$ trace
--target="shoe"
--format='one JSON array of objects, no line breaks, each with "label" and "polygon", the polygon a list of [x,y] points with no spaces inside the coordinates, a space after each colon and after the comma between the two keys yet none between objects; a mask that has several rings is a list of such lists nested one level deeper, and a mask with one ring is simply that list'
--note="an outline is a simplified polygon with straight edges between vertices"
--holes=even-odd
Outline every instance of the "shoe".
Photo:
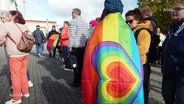
[{"label": "shoe", "polygon": [[67,71],[71,69],[65,68],[63,69]]},{"label": "shoe", "polygon": [[18,104],[22,103],[22,100],[15,100],[11,99],[10,101],[6,101],[5,104]]},{"label": "shoe", "polygon": [[74,87],[80,87],[81,84],[77,83],[70,83],[69,86]]},{"label": "shoe", "polygon": [[64,63],[65,62],[64,58],[61,58],[62,62]]},{"label": "shoe", "polygon": [[31,95],[29,93],[27,94],[22,94],[22,97],[26,97],[27,98]]},{"label": "shoe", "polygon": [[33,87],[33,83],[30,81],[32,80],[28,81],[28,87]]},{"label": "shoe", "polygon": [[38,58],[42,58],[42,56],[40,55],[38,55]]}]

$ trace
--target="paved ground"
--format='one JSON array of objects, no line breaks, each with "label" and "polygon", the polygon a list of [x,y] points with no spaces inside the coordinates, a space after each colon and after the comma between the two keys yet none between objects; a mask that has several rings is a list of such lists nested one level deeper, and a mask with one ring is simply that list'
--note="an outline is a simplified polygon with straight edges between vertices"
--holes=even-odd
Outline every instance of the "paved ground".
[{"label": "paved ground", "polygon": [[[28,98],[23,98],[23,103],[21,104],[83,104],[83,102],[81,94],[81,88],[74,88],[69,86],[68,83],[72,82],[73,76],[73,72],[71,71],[67,71],[63,70],[62,63],[62,61],[58,59],[52,59],[48,58],[48,54],[45,50],[44,54],[44,58],[37,58],[35,54],[35,50],[33,48],[29,62],[28,70],[29,70],[34,87],[30,88],[29,91],[31,96]],[[3,48],[0,48],[0,104],[4,104],[6,100],[7,102],[11,97],[9,96],[11,92],[10,88],[9,79],[10,74],[9,73],[9,69],[6,63],[4,56]],[[160,68],[158,67],[152,67],[151,81],[151,85],[150,98],[149,104],[164,104],[161,94],[161,77]]]}]

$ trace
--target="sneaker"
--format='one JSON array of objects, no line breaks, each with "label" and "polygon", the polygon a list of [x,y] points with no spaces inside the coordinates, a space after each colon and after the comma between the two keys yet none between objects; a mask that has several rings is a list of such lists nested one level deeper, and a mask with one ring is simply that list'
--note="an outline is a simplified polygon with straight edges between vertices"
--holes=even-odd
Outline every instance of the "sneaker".
[{"label": "sneaker", "polygon": [[32,80],[28,81],[28,87],[33,87],[33,83],[30,81]]},{"label": "sneaker", "polygon": [[27,94],[22,94],[22,97],[26,97],[27,98],[31,95],[29,93]]},{"label": "sneaker", "polygon": [[15,100],[11,99],[10,101],[6,101],[5,104],[18,104],[22,103],[22,100]]},{"label": "sneaker", "polygon": [[41,54],[38,54],[37,56],[38,58],[42,58]]},{"label": "sneaker", "polygon": [[42,58],[42,56],[40,55],[38,55],[38,58]]},{"label": "sneaker", "polygon": [[64,58],[61,58],[62,62],[64,63],[65,62]]},{"label": "sneaker", "polygon": [[65,68],[63,69],[67,71],[71,69]]},{"label": "sneaker", "polygon": [[63,63],[63,68],[65,68],[65,65]]}]

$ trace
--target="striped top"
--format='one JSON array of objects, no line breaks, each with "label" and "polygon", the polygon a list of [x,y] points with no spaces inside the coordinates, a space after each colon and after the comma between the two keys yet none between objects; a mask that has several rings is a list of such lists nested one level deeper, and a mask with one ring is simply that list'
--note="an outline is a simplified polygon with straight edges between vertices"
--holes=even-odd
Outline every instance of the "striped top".
[{"label": "striped top", "polygon": [[86,39],[87,41],[88,31],[88,23],[84,21],[81,17],[82,16],[78,16],[74,18],[70,23],[70,32],[69,43],[68,47],[80,48],[85,47]]}]

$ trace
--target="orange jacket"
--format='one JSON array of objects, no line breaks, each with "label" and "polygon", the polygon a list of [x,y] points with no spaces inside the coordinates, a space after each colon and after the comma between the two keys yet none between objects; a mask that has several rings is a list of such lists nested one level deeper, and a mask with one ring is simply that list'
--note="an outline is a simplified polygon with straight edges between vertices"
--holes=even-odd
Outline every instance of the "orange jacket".
[{"label": "orange jacket", "polygon": [[60,44],[63,46],[68,46],[69,34],[69,27],[64,27],[66,28],[63,28],[61,35]]},{"label": "orange jacket", "polygon": [[[147,64],[145,63],[149,60],[147,60],[147,55],[146,54],[148,53],[150,45],[151,40],[151,36],[147,30],[144,30],[140,31],[140,32],[137,39],[137,43],[139,51],[141,56],[142,64]],[[151,22],[149,21],[147,21],[143,23],[139,23],[137,27],[133,30],[134,32],[135,33],[138,29],[143,28],[148,28],[146,29],[151,30],[150,26]]]}]

